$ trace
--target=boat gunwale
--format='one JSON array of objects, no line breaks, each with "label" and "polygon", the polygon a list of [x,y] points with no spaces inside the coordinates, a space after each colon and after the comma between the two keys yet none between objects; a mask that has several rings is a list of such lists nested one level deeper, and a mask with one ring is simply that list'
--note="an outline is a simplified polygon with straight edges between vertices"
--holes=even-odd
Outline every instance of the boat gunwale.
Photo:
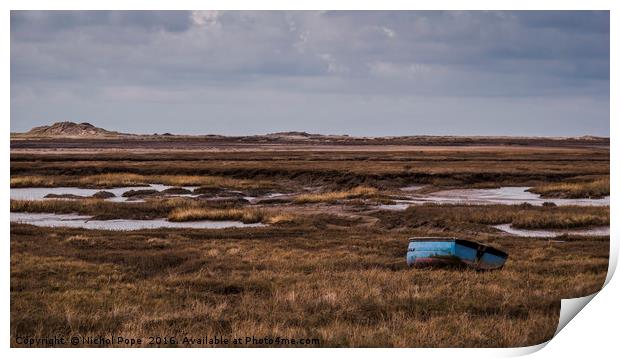
[{"label": "boat gunwale", "polygon": [[479,250],[483,248],[483,252],[498,256],[504,259],[508,259],[508,254],[505,252],[488,245],[484,244],[474,241],[456,238],[454,237],[415,237],[409,239],[409,242],[425,242],[430,241],[451,242],[465,246],[470,248]]}]

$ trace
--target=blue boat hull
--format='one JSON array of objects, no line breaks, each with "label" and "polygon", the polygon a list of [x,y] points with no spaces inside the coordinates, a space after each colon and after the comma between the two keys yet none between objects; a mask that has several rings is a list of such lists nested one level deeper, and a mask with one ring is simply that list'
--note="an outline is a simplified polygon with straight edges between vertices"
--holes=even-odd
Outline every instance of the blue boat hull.
[{"label": "blue boat hull", "polygon": [[407,265],[415,267],[436,266],[466,266],[481,270],[496,269],[502,268],[506,261],[508,256],[506,253],[491,247],[471,241],[452,238],[415,238],[410,241],[407,254]]}]

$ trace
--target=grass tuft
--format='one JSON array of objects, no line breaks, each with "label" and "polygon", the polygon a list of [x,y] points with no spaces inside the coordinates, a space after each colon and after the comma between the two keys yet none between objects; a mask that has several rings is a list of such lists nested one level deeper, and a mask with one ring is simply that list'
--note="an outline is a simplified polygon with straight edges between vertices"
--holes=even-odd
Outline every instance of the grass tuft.
[{"label": "grass tuft", "polygon": [[227,220],[240,221],[244,223],[255,223],[263,221],[266,217],[266,214],[263,210],[246,208],[242,209],[233,208],[229,209],[217,209],[193,207],[175,208],[168,216],[168,220],[174,222],[180,222],[206,220],[222,221]]},{"label": "grass tuft", "polygon": [[532,229],[551,229],[558,228],[565,229],[580,228],[584,227],[609,225],[609,216],[597,214],[569,213],[544,213],[544,214],[533,212],[521,212],[516,215],[512,221],[512,226],[517,228]]},{"label": "grass tuft", "polygon": [[359,198],[368,198],[376,196],[378,192],[376,188],[365,186],[359,186],[349,190],[329,192],[325,193],[307,194],[302,194],[297,196],[294,200],[294,202],[299,204],[325,202],[329,203],[334,202],[339,200]]},{"label": "grass tuft", "polygon": [[543,197],[548,198],[601,198],[610,195],[610,182],[609,177],[587,182],[581,182],[573,183],[569,182],[555,183],[549,183],[533,187],[528,191],[539,194]]}]

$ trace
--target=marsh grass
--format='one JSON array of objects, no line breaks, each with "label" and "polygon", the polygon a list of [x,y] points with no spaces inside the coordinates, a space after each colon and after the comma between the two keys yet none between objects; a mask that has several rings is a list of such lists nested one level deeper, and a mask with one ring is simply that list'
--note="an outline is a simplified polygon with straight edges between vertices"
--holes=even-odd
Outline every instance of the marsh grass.
[{"label": "marsh grass", "polygon": [[509,253],[511,257],[502,271],[478,272],[467,270],[417,270],[408,268],[404,261],[408,237],[432,234],[426,230],[389,232],[353,226],[345,230],[317,229],[310,221],[299,221],[294,227],[212,230],[153,230],[131,233],[11,225],[11,336],[22,335],[102,335],[110,332],[129,337],[201,335],[307,337],[320,339],[319,347],[508,347],[533,345],[550,339],[556,330],[561,298],[586,296],[601,289],[607,269],[608,241],[589,238],[578,238],[562,243],[517,238],[506,240],[480,235],[476,240],[491,244]]},{"label": "marsh grass", "polygon": [[[493,225],[509,223],[518,228],[537,229],[569,229],[596,226],[609,225],[610,221],[609,207],[601,207],[504,205],[474,206],[467,205],[431,205],[411,206],[402,213],[391,211],[382,211],[376,214],[381,220],[382,224],[389,228],[429,226],[451,229],[465,225]],[[149,200],[145,202],[127,203],[111,202],[94,199],[70,200],[44,200],[36,201],[10,200],[10,211],[18,212],[76,213],[93,216],[99,219],[150,219],[166,217],[172,221],[223,220],[238,220],[248,223],[261,222],[270,223],[282,223],[294,221],[294,214],[289,211],[283,211],[277,208],[263,208],[247,207],[237,201],[208,201],[177,197],[171,198]],[[356,208],[364,208],[369,203],[352,201]]]},{"label": "marsh grass", "polygon": [[457,205],[432,205],[411,206],[402,213],[396,212],[384,211],[377,214],[381,219],[382,225],[388,228],[399,228],[430,227],[448,230],[452,230],[456,228],[485,229],[479,225],[485,226],[509,223],[518,228],[537,229],[565,229],[582,228],[593,226],[609,225],[610,221],[609,207],[580,207],[574,206],[542,207],[527,205],[499,205],[479,206]]},{"label": "marsh grass", "polygon": [[106,173],[100,174],[81,176],[71,176],[61,175],[47,176],[35,175],[11,176],[11,187],[58,187],[62,186],[90,188],[106,188],[132,186],[145,186],[151,184],[161,184],[173,186],[194,186],[224,188],[235,189],[250,189],[270,187],[273,183],[266,180],[256,180],[236,179],[222,176],[176,175],[145,175],[129,173]]},{"label": "marsh grass", "polygon": [[[212,230],[162,229],[121,232],[60,228],[44,228],[12,223],[10,239],[10,323],[11,345],[16,345],[15,337],[91,336],[110,335],[145,338],[151,336],[264,336],[320,338],[320,347],[511,347],[528,346],[551,340],[557,327],[561,299],[589,295],[601,289],[608,269],[609,239],[598,237],[564,237],[561,241],[499,236],[486,225],[522,221],[521,225],[566,225],[565,216],[587,225],[592,219],[574,219],[588,214],[609,222],[609,208],[424,205],[401,211],[365,211],[361,201],[353,216],[301,213],[303,207],[290,205],[288,212],[270,211],[265,220],[276,224],[263,227]],[[154,153],[139,153],[131,149],[93,154],[35,153],[11,154],[12,186],[80,185],[78,178],[113,172],[143,175],[136,182],[156,176],[174,176],[169,185],[197,185],[195,176],[229,178],[241,187],[269,180],[292,191],[308,186],[320,186],[338,193],[359,185],[392,190],[413,183],[462,186],[513,185],[566,181],[579,173],[581,182],[609,174],[609,149],[512,148],[489,151],[455,150],[427,151],[277,151],[209,152],[181,153],[165,149]],[[405,264],[406,244],[411,236],[455,236],[492,245],[510,254],[505,267],[501,271],[485,272],[440,269],[410,270]],[[239,206],[193,202],[184,198],[133,203],[52,201],[11,203],[11,210],[79,213],[110,218],[161,218],[180,208],[229,210]],[[106,176],[101,185],[118,184],[117,178]]]},{"label": "marsh grass", "polygon": [[609,212],[589,213],[582,213],[574,212],[568,213],[564,212],[552,213],[526,212],[521,211],[515,214],[512,220],[512,226],[517,228],[532,229],[566,229],[581,228],[595,226],[605,226],[610,225]]},{"label": "marsh grass", "polygon": [[152,219],[166,216],[171,210],[181,205],[188,205],[187,201],[183,200],[163,200],[133,203],[129,204],[125,203],[111,202],[94,199],[72,200],[51,200],[30,201],[24,200],[10,200],[10,212],[25,212],[48,213],[66,214],[75,213],[94,216],[100,219]]},{"label": "marsh grass", "polygon": [[[137,153],[132,150],[100,151],[94,153],[83,153],[35,151],[11,154],[11,173],[12,177],[34,176],[78,178],[106,173],[128,173],[150,176],[162,175],[223,177],[237,180],[272,181],[290,190],[307,186],[330,186],[329,190],[338,191],[361,185],[374,187],[382,190],[393,189],[412,184],[433,184],[442,187],[532,186],[547,182],[567,182],[573,179],[580,179],[609,176],[609,148],[533,148],[508,146],[487,149],[460,147],[423,150],[384,151],[378,146],[373,151],[345,150],[332,151],[319,149],[299,151],[291,150],[270,151],[244,146],[244,151],[224,150],[217,152],[154,150],[148,153]],[[63,141],[59,140],[55,145],[62,149]]]},{"label": "marsh grass", "polygon": [[29,176],[15,176],[10,178],[10,188],[31,187],[51,187],[55,186],[56,182],[53,177],[47,176],[27,175]]},{"label": "marsh grass", "polygon": [[110,202],[93,199],[86,199],[77,201],[61,200],[28,201],[18,200],[11,200],[10,205],[11,212],[40,212],[61,214],[78,213],[84,215],[89,215],[101,220],[112,219],[152,219],[165,217],[174,222],[209,220],[226,221],[224,220],[240,221],[247,223],[253,223],[262,222],[272,224],[282,224],[291,222],[295,220],[295,215],[275,209],[270,210],[259,208],[239,207],[227,201],[219,202],[197,201],[185,198],[170,198],[161,200],[150,200],[145,202],[131,203],[124,203]]},{"label": "marsh grass", "polygon": [[330,203],[345,199],[368,198],[372,198],[378,194],[378,189],[366,186],[358,186],[348,190],[320,193],[302,194],[295,197],[294,202],[298,204],[323,202]]},{"label": "marsh grass", "polygon": [[539,194],[543,197],[566,198],[601,198],[610,195],[610,181],[608,177],[591,181],[583,182],[572,182],[548,183],[536,186],[530,189],[529,191]]},{"label": "marsh grass", "polygon": [[284,213],[280,212],[280,213],[275,212],[277,213],[273,213],[266,219],[266,223],[273,225],[281,224],[290,223],[295,221],[297,217],[291,213]]},{"label": "marsh grass", "polygon": [[257,223],[266,219],[267,213],[263,210],[251,208],[238,208],[220,209],[193,207],[183,207],[172,210],[168,216],[168,220],[174,222],[196,221],[205,220],[225,221],[226,220],[240,221],[244,223]]}]

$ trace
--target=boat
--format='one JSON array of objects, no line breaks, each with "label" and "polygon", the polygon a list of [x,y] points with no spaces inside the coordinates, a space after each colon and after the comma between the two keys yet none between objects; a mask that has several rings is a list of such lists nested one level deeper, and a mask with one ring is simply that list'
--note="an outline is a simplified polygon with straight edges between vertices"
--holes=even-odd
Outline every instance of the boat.
[{"label": "boat", "polygon": [[499,269],[503,267],[508,257],[507,253],[487,245],[472,241],[455,238],[433,237],[415,237],[410,239],[406,258],[408,266],[415,267],[430,267],[463,266],[481,270]]}]

